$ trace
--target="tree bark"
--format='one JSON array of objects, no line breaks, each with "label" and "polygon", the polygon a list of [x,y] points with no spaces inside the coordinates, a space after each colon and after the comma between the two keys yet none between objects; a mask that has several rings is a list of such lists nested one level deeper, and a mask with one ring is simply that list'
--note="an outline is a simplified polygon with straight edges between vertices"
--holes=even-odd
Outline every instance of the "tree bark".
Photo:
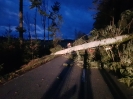
[{"label": "tree bark", "polygon": [[101,46],[105,45],[114,44],[118,42],[122,42],[125,40],[122,40],[130,37],[130,35],[121,35],[123,36],[118,36],[113,38],[109,38],[97,41],[94,41],[80,45],[75,46],[70,48],[68,48],[64,50],[58,51],[55,53],[53,54],[55,55],[62,54],[71,53],[73,51],[81,50],[94,47]]},{"label": "tree bark", "polygon": [[23,0],[20,0],[19,5],[19,37],[22,41],[23,37]]}]

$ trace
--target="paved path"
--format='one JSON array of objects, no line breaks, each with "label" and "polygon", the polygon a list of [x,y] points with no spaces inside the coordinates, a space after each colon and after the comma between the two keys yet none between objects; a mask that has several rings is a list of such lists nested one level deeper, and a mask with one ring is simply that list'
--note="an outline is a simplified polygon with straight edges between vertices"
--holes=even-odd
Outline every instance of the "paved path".
[{"label": "paved path", "polygon": [[[66,95],[68,95],[69,98],[71,96],[67,94],[69,94],[72,92],[71,97],[79,94],[77,89],[78,89],[80,85],[80,77],[82,69],[76,66],[70,66],[66,67],[62,65],[63,63],[68,62],[68,59],[67,59],[63,57],[58,57],[49,62],[22,75],[10,81],[5,84],[0,86],[0,99],[52,99],[53,97],[57,97],[61,99],[64,99],[61,97],[66,97]],[[72,82],[70,84],[70,86],[68,82]],[[70,76],[71,75],[73,76]]]},{"label": "paved path", "polygon": [[66,66],[68,67],[61,65],[66,62],[69,63],[72,61],[67,61],[69,60],[62,56],[60,56],[45,64],[26,73],[21,76],[14,79],[10,81],[5,84],[0,86],[0,99],[117,99],[112,94],[108,86],[104,80],[99,70],[97,69],[90,69],[86,70],[77,66],[75,65],[77,64],[73,64],[73,66]]},{"label": "paved path", "polygon": [[36,69],[30,71],[15,79],[13,79],[13,80],[9,82],[4,85],[0,86],[0,99],[40,99],[44,94],[49,89],[53,82],[54,81],[55,81],[58,76],[62,71],[65,68],[62,65],[63,63],[67,61],[67,59],[63,57],[59,57],[55,59],[37,68],[34,68]]},{"label": "paved path", "polygon": [[[86,80],[87,79],[88,79],[86,83],[86,84],[88,88],[86,89],[88,93],[88,95],[84,95],[88,97],[85,99],[89,99],[89,97],[92,97],[90,99],[114,99],[114,98],[111,93],[106,83],[103,79],[102,75],[101,75],[99,70],[95,68],[91,68],[93,69],[86,70],[87,76]],[[91,92],[90,90],[91,88]]]}]

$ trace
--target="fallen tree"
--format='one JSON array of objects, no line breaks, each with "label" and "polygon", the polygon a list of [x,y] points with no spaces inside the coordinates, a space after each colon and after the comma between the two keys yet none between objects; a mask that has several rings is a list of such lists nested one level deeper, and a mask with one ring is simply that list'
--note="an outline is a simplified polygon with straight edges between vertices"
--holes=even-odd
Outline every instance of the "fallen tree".
[{"label": "fallen tree", "polygon": [[133,36],[131,35],[120,35],[122,36],[117,36],[113,38],[109,38],[101,40],[95,41],[94,41],[80,45],[79,45],[69,48],[55,52],[54,55],[56,55],[70,53],[73,51],[81,50],[89,48],[91,48],[99,46],[104,46],[112,44],[120,43],[126,41],[124,40],[128,40],[132,38]]}]

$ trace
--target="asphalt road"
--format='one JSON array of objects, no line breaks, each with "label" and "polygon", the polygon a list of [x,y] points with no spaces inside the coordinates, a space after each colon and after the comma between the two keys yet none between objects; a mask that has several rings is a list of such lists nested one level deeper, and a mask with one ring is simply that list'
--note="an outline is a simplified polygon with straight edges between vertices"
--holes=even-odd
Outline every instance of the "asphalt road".
[{"label": "asphalt road", "polygon": [[62,57],[58,57],[49,62],[22,75],[10,81],[5,84],[0,86],[0,99],[51,99],[57,97],[57,99],[64,99],[62,98],[67,96],[66,95],[69,97],[76,97],[76,95],[78,95],[79,86],[80,82],[80,77],[82,69],[78,67],[74,66],[63,66],[63,63],[70,63],[70,61],[68,61],[68,59],[61,56]]},{"label": "asphalt road", "polygon": [[[103,75],[101,73],[98,69],[88,69],[86,70],[74,64],[71,66],[63,66],[63,63],[73,63],[73,62],[62,56],[60,56],[47,63],[36,68],[8,82],[3,85],[0,86],[0,99],[118,99],[111,91],[107,83],[104,79]],[[123,98],[122,98],[120,99],[125,99]]]}]

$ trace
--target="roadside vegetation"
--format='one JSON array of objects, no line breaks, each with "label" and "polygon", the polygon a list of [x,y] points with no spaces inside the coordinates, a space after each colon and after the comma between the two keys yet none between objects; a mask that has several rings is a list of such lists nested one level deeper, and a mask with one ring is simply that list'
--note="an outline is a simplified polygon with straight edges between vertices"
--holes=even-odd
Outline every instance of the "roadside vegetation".
[{"label": "roadside vegetation", "polygon": [[[133,47],[133,9],[132,4],[133,6],[133,1],[131,0],[127,1],[123,0],[118,0],[114,1],[110,0],[95,0],[92,2],[96,5],[94,9],[96,8],[97,10],[96,16],[95,17],[94,28],[91,32],[92,36],[90,37],[93,37],[92,40],[99,40],[107,38],[112,38],[116,36],[125,35],[130,35],[131,38],[129,39],[123,39],[124,42],[119,42],[115,44],[111,45],[103,46],[97,48],[99,53],[100,53],[100,62],[102,63],[101,66],[110,70],[114,75],[118,77],[119,81],[125,83],[128,87],[133,88]],[[120,5],[122,5],[121,6],[117,6]],[[122,7],[124,6],[125,4],[125,7]]]},{"label": "roadside vegetation", "polygon": [[[58,43],[61,39],[61,35],[60,29],[62,22],[62,17],[59,12],[60,8],[60,3],[55,1],[53,5],[48,5],[45,0],[39,1],[41,0],[29,0],[30,3],[29,8],[32,9],[30,10],[35,9],[35,16],[30,17],[28,11],[27,13],[23,12],[23,0],[19,0],[19,26],[16,26],[16,31],[19,35],[19,37],[16,37],[12,35],[12,32],[16,32],[14,31],[12,29],[12,23],[5,27],[8,27],[6,28],[5,28],[5,32],[0,34],[4,34],[0,37],[0,83],[3,83],[16,77],[36,67],[49,61],[55,57],[57,56],[50,55],[50,54],[62,49],[62,47],[58,45]],[[44,36],[43,40],[40,40],[38,36],[37,29],[37,21],[41,23],[42,23],[43,30],[44,32]],[[28,39],[25,39],[24,34],[23,36],[24,32],[28,33]],[[30,23],[34,23],[34,31],[33,33],[31,28],[33,28]],[[36,15],[40,15],[42,18],[38,20]],[[50,6],[52,8],[48,10],[46,6]],[[24,27],[23,23],[24,24],[23,22],[27,23],[26,24]],[[46,35],[48,35],[47,40],[46,39]],[[30,22],[33,21],[34,18],[34,22]],[[46,34],[46,30],[48,31]]]},{"label": "roadside vegetation", "polygon": [[[116,76],[118,77],[119,81],[125,83],[128,87],[133,88],[133,19],[132,0],[129,0],[126,4],[130,6],[121,5],[124,4],[124,0],[115,0],[117,1],[109,0],[94,0],[94,3],[97,3],[96,9],[98,10],[95,17],[94,27],[92,31],[90,31],[89,35],[84,35],[79,37],[72,45],[74,46],[83,44],[92,41],[100,40],[108,38],[112,38],[116,36],[125,35],[130,35],[130,38],[126,39],[123,39],[123,42],[118,42],[114,44],[96,47],[97,48],[90,48],[85,50],[74,52],[71,54],[70,58],[74,60],[77,64],[82,65],[82,68],[99,67],[103,69],[107,69]],[[56,57],[57,56],[51,55],[49,55],[63,49],[59,43],[57,42],[61,41],[61,35],[59,31],[62,21],[62,17],[59,13],[60,5],[61,4],[57,2],[52,6],[52,10],[50,11],[50,15],[46,13],[46,9],[41,9],[40,5],[42,4],[39,0],[35,1],[37,0],[30,0],[32,2],[31,9],[36,8],[42,16],[48,18],[51,22],[47,28],[51,34],[48,34],[48,36],[52,36],[53,40],[54,41],[46,42],[45,38],[44,36],[44,41],[40,40],[37,39],[36,28],[35,26],[35,31],[36,39],[31,39],[31,35],[29,30],[29,40],[22,40],[23,36],[24,29],[20,26],[16,28],[20,34],[18,39],[10,36],[11,30],[6,30],[6,31],[8,35],[0,38],[0,83],[3,83],[16,77],[38,66],[47,62]],[[117,6],[120,2],[121,6]],[[68,65],[64,63],[64,67]],[[44,26],[44,30],[46,29]],[[22,20],[19,21],[23,22]],[[118,7],[123,7],[121,8]],[[44,22],[45,24],[45,19]],[[45,36],[45,31],[44,34]]]},{"label": "roadside vegetation", "polygon": [[[52,45],[52,41],[49,41],[48,45],[50,45],[44,47],[41,40],[40,41],[32,40],[23,41],[23,46],[20,46],[20,44],[19,39],[13,38],[11,36],[10,40],[5,37],[1,37],[0,48],[0,79],[0,83],[3,83],[16,77],[26,72],[43,64],[58,56],[50,55],[51,53],[51,51],[49,50],[53,49]],[[58,49],[55,49],[61,50],[57,47],[54,47]]]},{"label": "roadside vegetation", "polygon": [[95,67],[104,69],[108,69],[109,71],[110,72],[117,77],[120,82],[125,83],[128,87],[133,88],[133,49],[133,11],[131,10],[127,10],[121,13],[121,18],[118,23],[118,26],[117,26],[113,24],[108,25],[104,28],[99,29],[95,29],[90,32],[90,34],[87,39],[83,36],[76,40],[73,44],[74,46],[83,44],[92,41],[100,40],[108,38],[114,38],[115,36],[126,35],[130,35],[130,37],[122,40],[122,42],[119,42],[119,41],[113,44],[107,45],[105,41],[105,45],[92,48],[85,49],[81,51],[76,51],[74,55],[72,51],[72,53],[70,57],[71,58],[75,61],[77,62],[82,61],[84,65],[83,64],[84,68],[88,68]]}]

